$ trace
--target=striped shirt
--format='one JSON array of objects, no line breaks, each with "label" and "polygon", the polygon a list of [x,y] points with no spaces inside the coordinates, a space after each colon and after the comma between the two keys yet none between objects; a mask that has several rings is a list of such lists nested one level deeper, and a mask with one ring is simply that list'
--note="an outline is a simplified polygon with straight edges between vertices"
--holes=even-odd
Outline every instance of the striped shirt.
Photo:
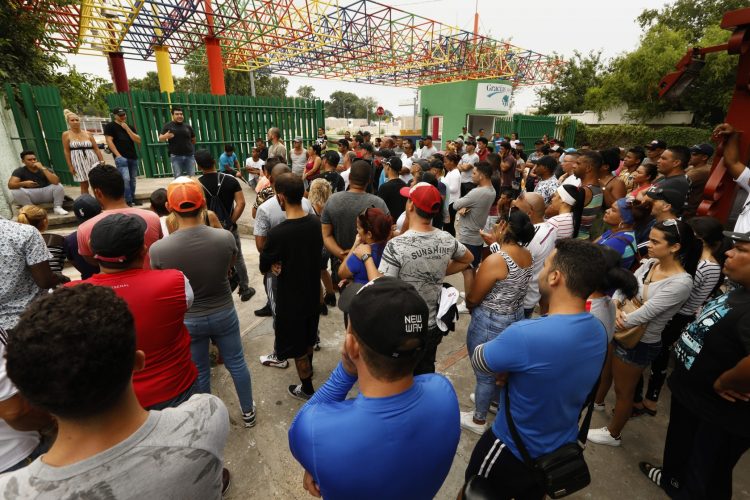
[{"label": "striped shirt", "polygon": [[603,201],[603,190],[600,186],[594,185],[587,185],[586,187],[592,191],[592,197],[589,203],[584,207],[581,219],[581,223],[579,231],[578,239],[589,240],[591,227],[597,218],[601,217],[603,213],[602,209]]},{"label": "striped shirt", "polygon": [[548,219],[547,222],[557,229],[556,240],[570,238],[573,236],[574,230],[573,212],[568,212],[557,215]]},{"label": "striped shirt", "polygon": [[693,287],[690,295],[687,301],[679,311],[678,314],[689,315],[696,315],[699,309],[704,305],[712,291],[714,290],[720,279],[721,275],[721,266],[717,263],[706,260],[700,260],[693,280]]},{"label": "striped shirt", "polygon": [[513,259],[506,253],[501,250],[497,253],[502,256],[508,267],[508,274],[506,278],[501,280],[496,281],[491,290],[487,293],[480,306],[498,314],[505,315],[510,315],[515,313],[518,309],[522,307],[533,271],[533,265],[523,268],[519,267]]}]

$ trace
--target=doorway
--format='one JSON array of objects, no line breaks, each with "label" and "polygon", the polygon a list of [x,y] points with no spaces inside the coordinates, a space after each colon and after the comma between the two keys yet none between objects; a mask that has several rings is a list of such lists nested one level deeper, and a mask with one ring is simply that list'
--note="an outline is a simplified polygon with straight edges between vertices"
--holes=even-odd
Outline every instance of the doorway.
[{"label": "doorway", "polygon": [[479,134],[480,129],[484,129],[484,137],[490,138],[494,130],[495,116],[491,115],[467,115],[467,128],[469,133],[477,138]]}]

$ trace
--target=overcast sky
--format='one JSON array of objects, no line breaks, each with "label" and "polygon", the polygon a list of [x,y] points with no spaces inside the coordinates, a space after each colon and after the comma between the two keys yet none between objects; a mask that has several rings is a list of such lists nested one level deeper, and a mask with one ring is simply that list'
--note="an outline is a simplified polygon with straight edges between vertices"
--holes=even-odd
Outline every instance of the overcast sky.
[{"label": "overcast sky", "polygon": [[[637,47],[641,31],[634,19],[646,8],[661,8],[665,2],[661,0],[574,0],[567,2],[544,0],[505,2],[494,0],[479,0],[480,32],[498,39],[507,38],[515,45],[546,54],[556,52],[567,58],[576,50],[586,53],[591,50],[600,50],[608,58]],[[305,85],[313,85],[317,97],[325,99],[336,90],[352,92],[362,97],[370,96],[398,116],[412,114],[409,107],[399,107],[399,102],[413,97],[415,91],[406,88],[359,84],[330,80],[289,77],[288,95],[295,95],[298,87]],[[383,0],[383,3],[470,31],[473,31],[475,0],[396,0],[390,2]],[[69,55],[68,60],[80,70],[110,79],[106,61],[103,57]],[[149,71],[155,71],[155,62],[126,60],[128,77],[142,77]],[[533,87],[517,91],[515,98],[515,111],[519,112],[537,103]],[[174,76],[182,76],[184,72],[181,65],[173,65]],[[340,0],[340,5],[346,5],[348,0]]]}]

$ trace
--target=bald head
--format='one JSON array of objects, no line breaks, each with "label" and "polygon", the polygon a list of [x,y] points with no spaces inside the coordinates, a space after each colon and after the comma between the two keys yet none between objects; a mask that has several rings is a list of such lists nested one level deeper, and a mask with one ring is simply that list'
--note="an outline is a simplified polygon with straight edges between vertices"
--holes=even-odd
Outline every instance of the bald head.
[{"label": "bald head", "polygon": [[530,206],[532,211],[531,218],[534,223],[542,222],[544,217],[545,205],[543,196],[534,192],[524,193],[524,198]]},{"label": "bald head", "polygon": [[282,175],[291,172],[289,166],[284,163],[280,163],[275,165],[271,171],[271,179],[270,179],[272,183]]}]

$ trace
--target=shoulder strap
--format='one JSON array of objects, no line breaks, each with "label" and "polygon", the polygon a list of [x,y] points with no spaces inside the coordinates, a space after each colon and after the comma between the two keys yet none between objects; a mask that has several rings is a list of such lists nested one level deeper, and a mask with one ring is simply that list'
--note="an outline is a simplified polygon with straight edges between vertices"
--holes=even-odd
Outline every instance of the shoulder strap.
[{"label": "shoulder strap", "polygon": [[[588,402],[586,412],[582,422],[577,436],[577,440],[582,448],[585,447],[589,428],[593,411],[595,395],[598,389],[602,372],[606,363],[606,350],[608,343],[605,338],[605,353],[604,360],[602,367],[590,392],[586,401]],[[509,388],[507,380],[504,393],[505,399],[505,412],[507,423],[513,439],[519,450],[526,465],[532,468],[534,467],[533,461],[520,436],[511,415],[510,409]]]}]

